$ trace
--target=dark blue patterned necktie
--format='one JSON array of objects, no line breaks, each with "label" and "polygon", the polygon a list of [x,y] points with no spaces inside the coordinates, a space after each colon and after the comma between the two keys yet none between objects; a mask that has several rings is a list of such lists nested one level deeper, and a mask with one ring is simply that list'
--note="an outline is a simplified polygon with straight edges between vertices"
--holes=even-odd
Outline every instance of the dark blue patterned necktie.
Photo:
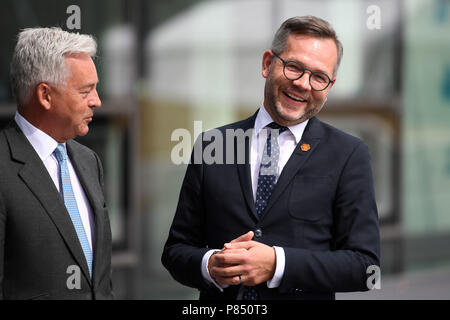
[{"label": "dark blue patterned necktie", "polygon": [[265,127],[269,128],[266,143],[263,152],[258,179],[255,204],[257,213],[260,219],[275,186],[277,179],[278,167],[278,163],[280,152],[277,136],[289,128],[278,125],[274,121]]},{"label": "dark blue patterned necktie", "polygon": [[[269,128],[266,143],[263,152],[258,179],[255,204],[257,213],[259,218],[262,219],[262,214],[266,206],[274,188],[277,180],[278,167],[278,163],[280,152],[278,141],[278,135],[287,130],[289,128],[278,125],[274,121],[265,127]],[[259,300],[259,295],[255,287],[245,287],[242,299],[245,300]]]}]

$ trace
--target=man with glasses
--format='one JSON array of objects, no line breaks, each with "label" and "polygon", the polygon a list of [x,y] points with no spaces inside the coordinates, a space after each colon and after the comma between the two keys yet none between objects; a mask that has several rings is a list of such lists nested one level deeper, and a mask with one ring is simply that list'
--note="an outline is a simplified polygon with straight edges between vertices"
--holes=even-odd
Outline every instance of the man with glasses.
[{"label": "man with glasses", "polygon": [[[248,119],[219,128],[226,135],[227,130],[252,131],[250,142],[245,147],[245,163],[190,163],[182,187],[177,209],[161,261],[177,281],[200,290],[200,299],[335,299],[335,292],[369,290],[367,268],[379,264],[380,250],[378,220],[368,146],[362,141],[318,120],[315,116],[322,108],[334,83],[343,52],[342,45],[328,22],[313,16],[290,18],[284,22],[276,33],[270,50],[263,52],[262,75],[266,79],[263,104],[255,114]],[[240,140],[236,138],[233,149],[239,152]],[[210,143],[199,138],[203,150]],[[231,149],[224,146],[224,160]]]}]

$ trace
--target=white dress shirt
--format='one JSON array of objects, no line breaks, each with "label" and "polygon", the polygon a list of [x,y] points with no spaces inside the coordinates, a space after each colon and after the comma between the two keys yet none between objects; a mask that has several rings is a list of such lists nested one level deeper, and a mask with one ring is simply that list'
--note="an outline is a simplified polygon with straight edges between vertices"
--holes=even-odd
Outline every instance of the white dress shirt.
[{"label": "white dress shirt", "polygon": [[[58,171],[58,163],[53,153],[59,143],[48,135],[31,124],[22,116],[17,111],[15,115],[15,120],[18,125],[39,156],[47,170],[58,191],[60,191],[60,182]],[[88,200],[77,176],[70,159],[69,155],[67,155],[68,168],[72,187],[78,208],[89,243],[92,251],[93,245],[92,229],[94,225],[92,210]]]},{"label": "white dress shirt", "polygon": [[[265,145],[267,138],[268,130],[261,130],[274,121],[264,107],[265,106],[261,106],[256,117],[251,143],[250,162],[253,193],[254,200],[256,201],[256,195],[260,165]],[[280,154],[278,164],[277,180],[286,164],[291,156],[295,148],[300,141],[309,119],[299,124],[292,126],[288,126],[289,130],[282,132],[278,137],[278,141],[280,148]],[[275,288],[279,286],[284,275],[285,263],[285,256],[283,248],[274,246],[276,257],[276,266],[273,278],[267,281],[268,288]],[[228,285],[223,285],[216,283],[209,274],[208,263],[210,256],[215,252],[220,250],[213,249],[208,251],[204,256],[202,260],[202,274],[205,279],[213,283],[222,291]]]}]

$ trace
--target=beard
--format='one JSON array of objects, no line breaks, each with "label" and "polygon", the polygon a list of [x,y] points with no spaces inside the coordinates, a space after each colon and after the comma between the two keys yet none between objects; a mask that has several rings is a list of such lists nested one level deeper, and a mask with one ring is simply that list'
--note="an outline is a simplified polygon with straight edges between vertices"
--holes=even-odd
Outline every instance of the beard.
[{"label": "beard", "polygon": [[[327,98],[325,95],[323,99],[312,98],[311,91],[301,90],[297,87],[287,87],[283,89],[281,85],[278,85],[271,74],[266,80],[265,87],[265,101],[264,105],[269,113],[275,121],[283,125],[294,125],[306,121],[320,112],[326,102]],[[307,100],[306,106],[296,112],[287,112],[290,110],[295,110],[295,107],[290,106],[281,101],[281,96],[285,90],[298,93],[299,96],[308,97]]]},{"label": "beard", "polygon": [[303,111],[296,115],[292,116],[285,113],[283,109],[282,102],[278,100],[274,100],[273,108],[278,117],[282,119],[287,122],[298,124],[307,120],[319,113],[323,107],[327,99],[326,98],[322,101],[308,101],[307,105]]}]

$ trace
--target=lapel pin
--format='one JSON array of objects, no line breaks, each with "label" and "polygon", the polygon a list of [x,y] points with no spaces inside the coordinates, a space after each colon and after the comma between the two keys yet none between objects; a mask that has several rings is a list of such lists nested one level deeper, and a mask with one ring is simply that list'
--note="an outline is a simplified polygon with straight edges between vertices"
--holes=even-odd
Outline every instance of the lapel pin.
[{"label": "lapel pin", "polygon": [[301,150],[305,152],[310,150],[310,148],[311,148],[309,144],[303,143],[305,144],[302,144],[300,148],[301,148]]}]

